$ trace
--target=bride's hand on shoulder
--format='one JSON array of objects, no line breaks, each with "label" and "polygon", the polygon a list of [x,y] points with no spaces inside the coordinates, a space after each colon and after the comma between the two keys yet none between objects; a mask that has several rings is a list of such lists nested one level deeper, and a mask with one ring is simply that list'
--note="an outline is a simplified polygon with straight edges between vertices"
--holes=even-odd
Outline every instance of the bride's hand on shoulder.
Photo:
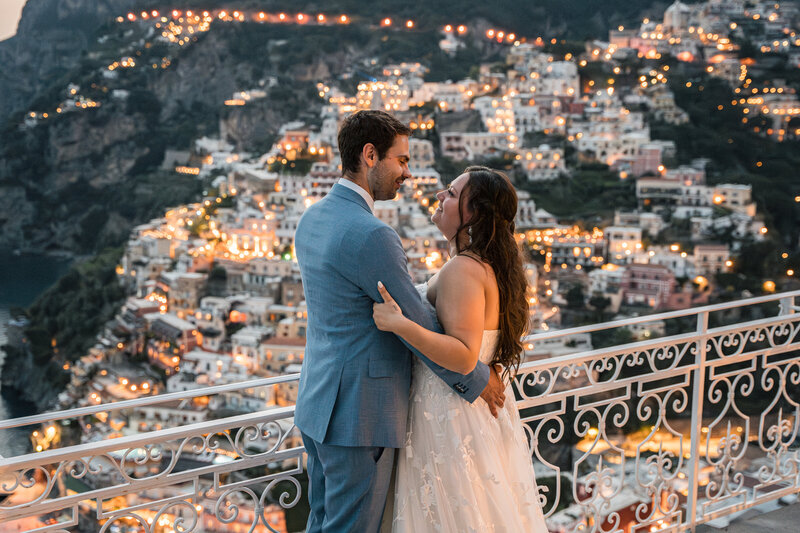
[{"label": "bride's hand on shoulder", "polygon": [[381,282],[378,282],[378,289],[383,299],[383,303],[373,303],[373,318],[379,330],[399,333],[408,320],[403,314],[401,309]]}]

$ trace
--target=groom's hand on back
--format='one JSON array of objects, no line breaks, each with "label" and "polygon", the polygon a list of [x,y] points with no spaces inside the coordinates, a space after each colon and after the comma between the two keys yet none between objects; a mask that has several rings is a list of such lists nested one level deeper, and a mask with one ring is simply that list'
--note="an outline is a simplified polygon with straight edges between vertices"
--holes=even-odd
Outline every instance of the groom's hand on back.
[{"label": "groom's hand on back", "polygon": [[496,419],[498,415],[498,409],[503,407],[505,399],[504,389],[505,389],[504,385],[498,374],[497,365],[489,370],[490,372],[489,381],[480,396],[487,403],[491,413]]}]

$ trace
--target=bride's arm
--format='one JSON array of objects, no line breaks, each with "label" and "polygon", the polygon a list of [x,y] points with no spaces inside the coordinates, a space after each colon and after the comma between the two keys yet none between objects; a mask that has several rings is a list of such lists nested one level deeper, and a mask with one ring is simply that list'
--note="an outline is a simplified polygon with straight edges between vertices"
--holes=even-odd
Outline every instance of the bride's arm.
[{"label": "bride's arm", "polygon": [[463,257],[454,257],[440,273],[437,285],[436,307],[439,320],[445,332],[441,334],[426,329],[403,316],[402,311],[383,286],[379,287],[385,303],[374,305],[374,318],[379,329],[395,333],[437,364],[449,370],[463,374],[470,374],[477,364],[481,347],[484,325],[485,301],[483,279],[486,274],[482,265],[473,260]]}]

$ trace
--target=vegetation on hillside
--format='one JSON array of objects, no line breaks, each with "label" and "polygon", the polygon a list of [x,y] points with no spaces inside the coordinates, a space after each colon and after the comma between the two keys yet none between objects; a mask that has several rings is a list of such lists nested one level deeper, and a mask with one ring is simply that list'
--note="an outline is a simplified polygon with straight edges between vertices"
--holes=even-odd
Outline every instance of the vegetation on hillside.
[{"label": "vegetation on hillside", "polygon": [[614,211],[618,209],[629,210],[636,208],[635,182],[631,180],[620,180],[618,174],[609,170],[607,165],[599,164],[585,164],[579,166],[569,175],[565,175],[551,181],[529,182],[523,178],[516,183],[517,187],[530,193],[537,206],[548,211],[560,219],[582,220],[589,224],[597,224],[603,220],[608,221],[613,220]]},{"label": "vegetation on hillside", "polygon": [[[3,385],[17,389],[25,396],[25,379],[44,380],[55,390],[60,390],[69,380],[69,372],[63,370],[62,365],[71,363],[87,353],[104,324],[115,316],[127,295],[118,280],[115,270],[122,253],[122,248],[109,248],[88,260],[76,262],[60,280],[37,299],[25,312],[30,325],[24,330],[27,341],[23,348],[18,346],[2,346],[7,355],[2,372]],[[36,375],[23,375],[29,362],[28,357],[32,358],[32,367]],[[40,399],[27,397],[28,401],[36,401]]]},{"label": "vegetation on hillside", "polygon": [[677,104],[689,113],[691,121],[684,125],[653,124],[650,135],[657,139],[673,140],[676,144],[679,163],[687,163],[695,158],[709,158],[708,179],[709,184],[728,183],[740,183],[752,186],[759,213],[764,217],[768,226],[777,230],[779,242],[794,247],[800,237],[800,206],[793,198],[800,193],[800,180],[796,171],[800,166],[800,140],[788,140],[780,143],[754,131],[754,120],[743,124],[741,108],[730,103],[738,97],[726,82],[718,78],[707,78],[691,82],[691,87],[687,87],[687,80],[675,78],[671,84]]}]

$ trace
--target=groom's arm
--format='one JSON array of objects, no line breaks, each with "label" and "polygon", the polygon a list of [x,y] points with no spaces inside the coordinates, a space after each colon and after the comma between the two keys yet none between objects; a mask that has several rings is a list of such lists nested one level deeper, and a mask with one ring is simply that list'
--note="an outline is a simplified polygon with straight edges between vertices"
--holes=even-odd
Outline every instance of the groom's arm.
[{"label": "groom's arm", "polygon": [[[381,226],[369,232],[358,255],[359,265],[357,280],[362,289],[376,302],[382,301],[377,285],[378,281],[382,282],[408,318],[425,328],[434,331],[439,331],[429,313],[425,308],[407,270],[407,258],[399,237],[389,226]],[[480,396],[489,381],[490,373],[488,366],[479,361],[473,371],[466,375],[450,371],[438,365],[400,338],[413,353],[418,357],[440,378],[465,400],[472,402]]]}]

